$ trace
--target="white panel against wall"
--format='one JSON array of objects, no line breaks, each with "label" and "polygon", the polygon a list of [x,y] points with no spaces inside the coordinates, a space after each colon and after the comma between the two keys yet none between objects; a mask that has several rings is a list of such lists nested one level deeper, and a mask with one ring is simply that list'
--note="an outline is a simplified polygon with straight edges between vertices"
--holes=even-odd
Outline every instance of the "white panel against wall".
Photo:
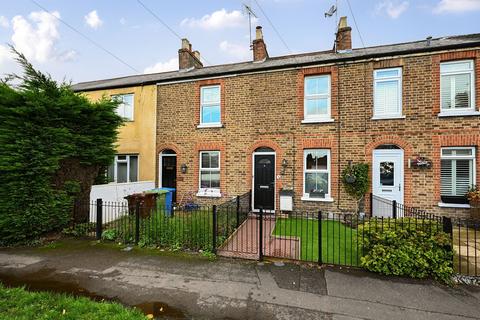
[{"label": "white panel against wall", "polygon": [[[123,203],[116,206],[115,210],[110,210],[107,216],[106,211],[103,216],[103,223],[109,222],[115,220],[128,213],[127,201],[123,197],[136,193],[138,193],[155,188],[155,183],[152,181],[140,181],[142,182],[118,183],[112,183],[92,186],[90,197],[91,202],[101,199],[105,202],[112,202]],[[96,222],[96,210],[95,206],[91,206],[89,221],[92,222]]]}]

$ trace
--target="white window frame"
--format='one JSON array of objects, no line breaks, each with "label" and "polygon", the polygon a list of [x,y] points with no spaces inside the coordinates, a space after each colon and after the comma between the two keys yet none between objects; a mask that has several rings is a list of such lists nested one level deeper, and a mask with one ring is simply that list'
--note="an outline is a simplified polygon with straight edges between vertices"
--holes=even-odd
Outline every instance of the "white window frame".
[{"label": "white window frame", "polygon": [[[302,196],[301,200],[306,201],[330,202],[334,202],[331,196],[331,150],[323,148],[311,148],[307,149],[304,149],[303,156],[303,177]],[[311,198],[309,194],[305,193],[306,179],[306,173],[325,173],[325,171],[328,175],[328,193],[325,194],[325,198]],[[307,169],[307,154],[315,150],[327,151],[327,169]]]},{"label": "white window frame", "polygon": [[[440,150],[440,160],[472,160],[473,164],[472,165],[472,184],[475,185],[476,183],[476,147],[442,147]],[[473,154],[469,155],[443,155],[443,150],[471,150]],[[440,202],[438,205],[441,207],[446,207],[467,208],[471,207],[467,204],[463,204],[447,203]],[[440,174],[440,190],[441,188],[441,172]]]},{"label": "white window frame", "polygon": [[[440,98],[440,112],[439,116],[474,115],[480,113],[476,112],[475,91],[475,63],[473,59],[467,59],[465,60],[457,60],[445,62],[441,62],[439,70],[440,74],[440,88],[439,92]],[[463,74],[469,74],[471,87],[470,88],[470,104],[469,108],[459,108],[443,109],[442,87],[443,83],[443,76],[454,75],[460,75]],[[448,65],[462,63],[466,63],[466,62],[470,63],[470,69],[466,71],[460,71],[442,72],[441,69],[442,65]],[[451,101],[453,106],[455,105],[454,101],[455,97],[454,90],[455,92],[455,86],[451,86],[452,93],[451,94]]]},{"label": "white window frame", "polygon": [[[137,157],[137,174],[136,172],[137,177],[137,181],[132,181],[134,182],[138,182],[139,180],[140,155],[136,154],[117,154],[119,155],[115,155],[114,162],[114,181],[108,183],[119,183],[118,180],[118,163],[126,163],[127,165],[127,182],[120,182],[123,183],[131,183],[130,178],[130,157],[134,156]],[[124,156],[127,158],[124,160],[119,160],[118,157],[120,156]]]},{"label": "white window frame", "polygon": [[[126,121],[131,122],[133,122],[135,118],[134,113],[135,115],[135,94],[133,93],[126,93],[124,94],[116,94],[111,96],[112,99],[119,99],[121,102],[118,106],[116,110],[116,112],[119,116],[123,117]],[[127,117],[125,117],[125,113],[124,111],[123,115],[118,112],[118,110],[122,105],[125,106],[124,97],[126,96],[132,96],[132,101],[131,110],[132,108],[131,116],[132,114],[131,118]]]},{"label": "white window frame", "polygon": [[[221,190],[220,192],[221,184],[219,188],[202,188],[201,185],[201,172],[204,171],[218,171],[219,173],[220,179],[219,183],[221,183],[221,152],[216,150],[206,150],[204,151],[200,151],[199,154],[199,159],[198,182],[198,191],[197,196],[202,197],[221,197]],[[205,153],[217,153],[218,155],[218,168],[202,168],[202,154],[204,154]]]},{"label": "white window frame", "polygon": [[[331,117],[331,74],[322,74],[320,75],[313,75],[304,77],[304,106],[303,104],[304,112],[304,118],[301,123],[312,123],[329,122],[333,122],[333,119]],[[317,78],[325,78],[325,76],[328,80],[328,93],[324,94],[317,94],[307,95],[307,80]],[[327,114],[323,115],[307,115],[307,100],[314,100],[322,98],[327,98]]]},{"label": "white window frame", "polygon": [[[222,125],[222,109],[221,100],[222,102],[221,96],[222,94],[221,89],[221,85],[208,85],[206,86],[201,86],[200,89],[200,124],[196,127],[200,128],[219,127],[223,126]],[[215,106],[218,105],[219,107],[219,113],[220,117],[219,122],[204,122],[203,119],[203,107]],[[218,88],[219,94],[218,98],[218,102],[204,103],[203,100],[203,91],[204,89],[208,89],[210,88]]]},{"label": "white window frame", "polygon": [[[374,70],[374,91],[373,100],[374,104],[373,117],[372,119],[386,119],[405,118],[403,115],[403,102],[402,98],[403,88],[403,75],[401,66],[394,68],[387,68]],[[398,81],[398,95],[397,99],[398,103],[397,107],[398,111],[397,113],[389,113],[381,114],[377,112],[376,98],[377,90],[377,84],[383,82],[387,82],[394,80]],[[384,71],[389,71],[392,70],[396,70],[399,72],[397,76],[382,77],[378,77],[378,73]]]}]

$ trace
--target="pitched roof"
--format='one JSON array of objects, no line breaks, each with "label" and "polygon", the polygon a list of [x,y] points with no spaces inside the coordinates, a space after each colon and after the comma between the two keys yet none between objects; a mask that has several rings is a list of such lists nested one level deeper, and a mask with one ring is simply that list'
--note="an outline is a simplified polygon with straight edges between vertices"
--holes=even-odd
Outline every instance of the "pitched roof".
[{"label": "pitched roof", "polygon": [[346,61],[402,54],[428,52],[449,49],[473,47],[480,46],[480,33],[474,34],[446,37],[431,39],[430,45],[427,45],[427,40],[355,49],[349,52],[337,53],[331,50],[327,51],[272,57],[262,62],[244,62],[229,64],[211,66],[198,69],[185,70],[148,74],[136,75],[117,78],[77,83],[73,86],[73,90],[78,91],[85,91],[125,87],[140,85],[154,84],[164,82],[176,81],[235,74],[291,67]]}]

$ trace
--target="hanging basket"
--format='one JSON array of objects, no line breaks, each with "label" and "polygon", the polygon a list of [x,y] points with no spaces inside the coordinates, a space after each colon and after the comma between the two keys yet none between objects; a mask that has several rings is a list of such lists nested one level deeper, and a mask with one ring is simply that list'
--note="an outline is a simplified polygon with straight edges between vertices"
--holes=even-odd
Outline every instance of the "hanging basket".
[{"label": "hanging basket", "polygon": [[354,175],[348,174],[350,175],[346,175],[345,178],[345,182],[349,184],[352,184],[356,182],[356,178],[355,175]]}]

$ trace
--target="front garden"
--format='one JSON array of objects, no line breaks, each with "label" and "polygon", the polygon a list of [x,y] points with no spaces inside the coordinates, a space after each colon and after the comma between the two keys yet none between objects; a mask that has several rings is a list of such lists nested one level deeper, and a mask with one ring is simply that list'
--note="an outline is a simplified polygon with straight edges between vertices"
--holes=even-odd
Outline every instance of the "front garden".
[{"label": "front garden", "polygon": [[[324,263],[353,266],[358,266],[360,257],[358,249],[359,242],[358,241],[357,230],[338,221],[328,220],[321,221],[322,245],[322,257],[321,261]],[[278,219],[276,223],[273,235],[278,236],[292,236],[300,239],[300,260],[309,261],[315,262],[319,261],[319,235],[318,220],[302,218],[291,218],[285,219]]]}]

